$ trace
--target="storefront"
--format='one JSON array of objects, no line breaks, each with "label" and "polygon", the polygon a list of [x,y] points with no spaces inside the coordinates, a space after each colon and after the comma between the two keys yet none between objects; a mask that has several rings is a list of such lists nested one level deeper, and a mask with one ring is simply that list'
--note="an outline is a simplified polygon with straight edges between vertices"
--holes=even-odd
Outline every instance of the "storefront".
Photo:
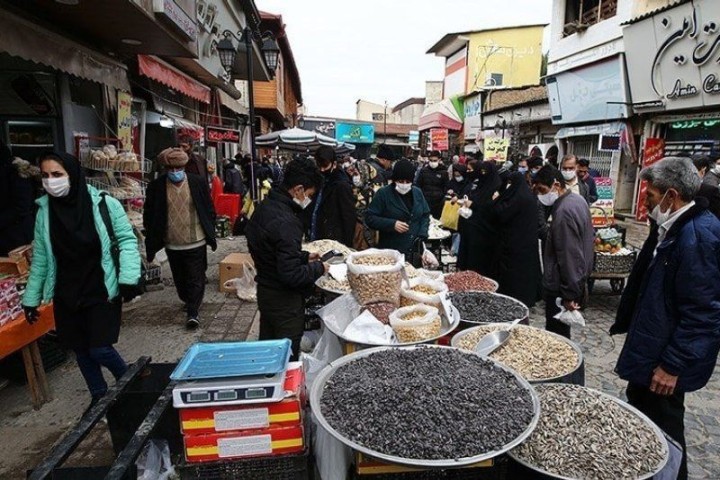
[{"label": "storefront", "polygon": [[[652,16],[629,22],[624,31],[628,69],[628,75],[633,101],[633,108],[643,119],[643,166],[648,165],[650,151],[654,152],[653,156],[698,155],[720,156],[720,77],[715,60],[718,42],[712,26],[720,20],[720,3],[709,0],[696,0],[655,12]],[[645,219],[646,213],[642,206],[643,198],[641,186],[638,182],[634,213],[638,219]],[[706,47],[707,35],[715,35],[715,40],[711,47]],[[695,34],[703,28],[703,33]]]},{"label": "storefront", "polygon": [[[449,98],[427,106],[420,118],[419,130],[421,136],[420,145],[425,147],[426,151],[430,149],[432,141],[430,137],[430,133],[432,129],[446,129],[448,132],[448,155],[452,155],[461,153],[466,143],[462,117],[453,103]],[[461,103],[460,110],[464,109]]]}]

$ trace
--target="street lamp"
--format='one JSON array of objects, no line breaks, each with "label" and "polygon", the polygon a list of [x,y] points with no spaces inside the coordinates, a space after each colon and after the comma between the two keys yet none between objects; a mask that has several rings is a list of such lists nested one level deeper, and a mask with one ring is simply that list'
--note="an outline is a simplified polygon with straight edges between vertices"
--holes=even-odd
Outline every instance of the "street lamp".
[{"label": "street lamp", "polygon": [[262,35],[252,30],[249,26],[236,34],[229,30],[222,31],[223,38],[216,46],[221,63],[226,72],[230,74],[233,68],[238,49],[234,47],[231,38],[235,39],[239,45],[244,45],[246,56],[248,79],[248,91],[249,121],[252,159],[250,167],[251,183],[251,192],[253,199],[257,199],[257,189],[254,172],[254,164],[256,157],[255,124],[254,87],[253,83],[254,77],[252,56],[253,40],[262,42],[261,47],[265,64],[273,77],[278,64],[280,49],[271,31],[267,31]]}]

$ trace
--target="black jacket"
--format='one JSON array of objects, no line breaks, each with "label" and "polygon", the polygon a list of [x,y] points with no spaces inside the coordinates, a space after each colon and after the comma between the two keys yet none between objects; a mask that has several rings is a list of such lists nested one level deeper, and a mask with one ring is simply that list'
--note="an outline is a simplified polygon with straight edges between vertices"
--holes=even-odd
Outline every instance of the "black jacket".
[{"label": "black jacket", "polygon": [[302,251],[303,225],[298,216],[302,210],[292,200],[289,194],[277,186],[270,191],[268,196],[256,209],[245,230],[249,250],[254,262],[257,272],[256,282],[260,285],[271,289],[297,291],[304,293],[312,289],[315,281],[323,275],[324,269],[322,262],[309,262],[309,252]]},{"label": "black jacket", "polygon": [[18,247],[31,243],[33,239],[34,219],[34,186],[28,164],[22,163],[13,164],[8,150],[6,158],[0,159],[0,256],[7,256],[8,252]]},{"label": "black jacket", "polygon": [[586,200],[590,205],[598,200],[597,186],[595,181],[592,176],[588,176],[587,178],[583,180],[581,178],[580,182],[585,184],[587,188],[587,196]]},{"label": "black jacket", "polygon": [[421,190],[430,208],[432,216],[439,220],[444,204],[445,195],[448,188],[448,174],[446,166],[440,165],[437,168],[433,169],[428,166],[422,168],[418,176],[416,184]]},{"label": "black jacket", "polygon": [[370,159],[366,163],[372,167],[375,171],[376,175],[370,179],[370,183],[378,185],[387,185],[392,179],[392,169],[385,169],[377,160]]},{"label": "black jacket", "polygon": [[[321,192],[321,200],[316,212],[316,223],[315,238],[335,240],[351,248],[353,244],[353,240],[357,219],[355,200],[348,177],[342,169],[337,168],[327,178]],[[311,208],[315,208],[314,204]]]},{"label": "black jacket", "polygon": [[240,171],[232,164],[231,164],[224,167],[224,180],[223,193],[230,194],[239,194],[243,195],[246,191],[242,179]]},{"label": "black jacket", "polygon": [[[167,175],[163,174],[148,184],[144,206],[143,221],[146,236],[145,241],[148,261],[152,261],[156,253],[165,246],[165,237],[167,229],[168,216],[167,193]],[[207,183],[204,178],[191,173],[186,173],[186,179],[189,183],[190,191],[203,230],[205,234],[207,244],[211,247],[213,251],[217,248],[215,233],[215,212]]]},{"label": "black jacket", "polygon": [[708,183],[702,183],[699,191],[696,197],[701,197],[705,198],[708,202],[708,210],[720,219],[720,188]]}]

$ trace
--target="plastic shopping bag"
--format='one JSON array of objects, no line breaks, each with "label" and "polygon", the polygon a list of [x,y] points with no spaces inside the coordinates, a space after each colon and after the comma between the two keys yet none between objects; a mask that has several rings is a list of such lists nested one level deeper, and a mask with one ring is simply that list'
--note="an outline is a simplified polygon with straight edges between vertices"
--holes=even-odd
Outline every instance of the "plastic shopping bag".
[{"label": "plastic shopping bag", "polygon": [[168,443],[166,440],[161,440],[151,439],[146,444],[136,462],[137,470],[137,480],[166,480],[170,478],[176,478],[176,473],[171,461]]},{"label": "plastic shopping bag", "polygon": [[425,244],[423,241],[423,246],[422,263],[424,268],[434,269],[440,266],[439,262],[437,258],[431,251],[427,249]]},{"label": "plastic shopping bag", "polygon": [[453,230],[457,230],[458,226],[459,218],[459,212],[460,206],[458,202],[453,202],[446,200],[444,205],[441,216],[440,221],[441,225],[449,229]]},{"label": "plastic shopping bag", "polygon": [[560,310],[558,314],[554,316],[554,318],[569,326],[579,326],[583,327],[586,325],[585,320],[583,316],[579,310],[570,311],[565,309],[562,303],[562,298],[556,298],[556,304]]},{"label": "plastic shopping bag", "polygon": [[257,286],[255,281],[255,277],[257,273],[253,265],[244,262],[243,267],[243,276],[240,278],[236,278],[226,281],[224,285],[227,288],[234,288],[239,299],[249,302],[257,302]]}]

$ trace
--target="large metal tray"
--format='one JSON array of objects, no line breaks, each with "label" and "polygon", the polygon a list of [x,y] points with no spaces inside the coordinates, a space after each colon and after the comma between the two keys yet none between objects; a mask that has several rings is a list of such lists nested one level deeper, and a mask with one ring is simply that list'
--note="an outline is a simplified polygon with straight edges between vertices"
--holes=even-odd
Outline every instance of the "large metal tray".
[{"label": "large metal tray", "polygon": [[[451,292],[454,293],[482,293],[487,294],[498,297],[503,297],[507,299],[511,300],[515,303],[519,304],[524,310],[525,314],[523,317],[514,319],[515,320],[520,320],[519,324],[529,325],[529,316],[530,312],[528,307],[516,298],[494,292],[480,291],[474,291],[460,292]],[[461,321],[466,324],[473,325],[488,325],[492,323],[504,323],[509,324],[513,321],[505,322],[480,322],[461,318]]]},{"label": "large metal tray", "polygon": [[445,336],[453,332],[460,325],[460,316],[456,309],[444,298],[444,308],[440,308],[441,318],[441,328],[438,335],[418,342],[381,344],[379,343],[361,344],[350,338],[344,336],[344,331],[351,322],[360,315],[361,307],[357,302],[352,294],[344,294],[316,312],[321,319],[325,327],[329,329],[333,334],[346,343],[373,347],[384,346],[408,346],[428,343],[432,343]]},{"label": "large metal tray", "polygon": [[[533,432],[539,420],[540,412],[540,405],[538,397],[531,385],[516,372],[489,358],[497,367],[513,374],[518,384],[525,388],[532,396],[534,416],[526,430],[516,439],[498,450],[482,453],[475,456],[453,459],[433,460],[413,459],[384,454],[360,445],[345,437],[328,424],[322,413],[320,406],[320,402],[325,385],[339,367],[374,353],[396,347],[377,347],[356,352],[332,362],[321,371],[313,383],[310,393],[310,402],[312,411],[319,424],[331,435],[352,449],[381,461],[414,467],[425,468],[450,468],[467,466],[493,458],[503,454],[522,443]],[[433,345],[416,345],[407,347],[398,347],[407,349],[430,348],[444,348],[448,349],[452,347]],[[473,352],[462,351],[469,355],[478,355]],[[474,420],[468,418],[469,422]]]},{"label": "large metal tray", "polygon": [[[655,471],[638,478],[635,480],[649,480],[664,469],[669,459],[669,449],[666,438],[661,429],[654,424],[647,416],[634,407],[619,399],[602,391],[583,386],[575,386],[578,388],[587,389],[599,394],[638,416],[652,429],[660,440],[664,448],[663,455],[664,460],[660,463]],[[573,477],[566,477],[558,475],[542,469],[523,460],[511,450],[507,452],[508,456],[518,463],[538,473],[560,480],[581,480]],[[548,383],[538,386],[541,388],[546,385],[559,385],[568,386],[567,384]]]},{"label": "large metal tray", "polygon": [[238,342],[198,343],[191,346],[169,378],[176,381],[261,375],[272,375],[285,371],[291,355],[291,341],[287,339],[266,341]]}]

